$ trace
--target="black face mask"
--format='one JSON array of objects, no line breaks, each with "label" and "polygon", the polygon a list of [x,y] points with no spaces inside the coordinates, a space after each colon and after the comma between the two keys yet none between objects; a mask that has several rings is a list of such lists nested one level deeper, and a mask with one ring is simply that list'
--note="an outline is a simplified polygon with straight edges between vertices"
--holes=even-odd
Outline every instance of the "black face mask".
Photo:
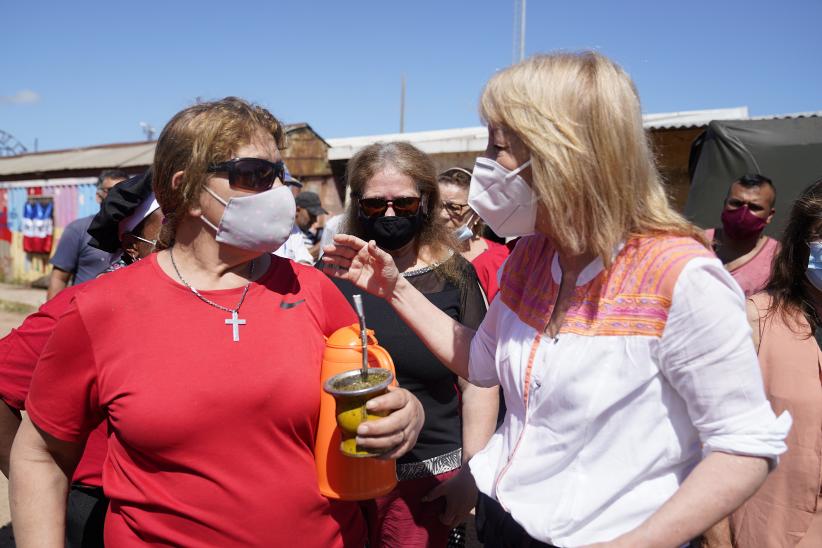
[{"label": "black face mask", "polygon": [[417,234],[422,224],[422,219],[419,212],[411,217],[402,217],[398,216],[388,217],[383,216],[371,217],[363,217],[362,219],[367,237],[369,240],[373,239],[380,248],[387,251],[392,251],[400,248],[409,243]]}]

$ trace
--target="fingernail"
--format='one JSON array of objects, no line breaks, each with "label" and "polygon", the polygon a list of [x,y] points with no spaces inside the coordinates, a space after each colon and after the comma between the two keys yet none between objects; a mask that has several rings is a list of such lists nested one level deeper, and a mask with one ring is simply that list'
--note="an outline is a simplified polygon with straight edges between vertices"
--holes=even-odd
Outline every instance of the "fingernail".
[{"label": "fingernail", "polygon": [[[366,424],[364,423],[359,426],[357,430],[357,434],[362,435],[367,435],[369,432],[370,427]],[[359,444],[359,439],[358,442]]]}]

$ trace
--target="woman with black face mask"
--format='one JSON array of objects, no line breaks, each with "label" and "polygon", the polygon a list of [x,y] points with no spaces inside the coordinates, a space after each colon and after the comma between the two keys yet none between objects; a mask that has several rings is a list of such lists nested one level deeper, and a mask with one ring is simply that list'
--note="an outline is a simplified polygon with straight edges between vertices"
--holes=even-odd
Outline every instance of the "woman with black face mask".
[{"label": "woman with black face mask", "polygon": [[[415,447],[398,461],[398,487],[391,494],[363,504],[368,523],[371,546],[445,546],[451,529],[464,521],[475,504],[477,493],[472,477],[462,465],[487,442],[495,428],[498,403],[498,389],[474,387],[447,370],[401,320],[384,300],[367,294],[364,301],[368,324],[394,360],[400,386],[409,390],[421,401],[425,410],[425,422]],[[371,240],[393,257],[402,275],[432,302],[456,321],[473,328],[482,321],[486,308],[474,269],[455,249],[456,243],[449,229],[439,221],[440,197],[433,162],[426,154],[407,143],[376,143],[363,149],[348,162],[347,175],[351,198],[340,232]],[[334,280],[346,296],[362,292],[347,282]]]}]

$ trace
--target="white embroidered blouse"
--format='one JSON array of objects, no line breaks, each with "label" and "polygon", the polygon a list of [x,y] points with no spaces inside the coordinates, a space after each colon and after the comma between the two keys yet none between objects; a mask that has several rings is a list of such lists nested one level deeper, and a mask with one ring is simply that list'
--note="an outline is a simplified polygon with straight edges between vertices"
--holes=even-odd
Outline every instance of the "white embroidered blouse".
[{"label": "white embroidered blouse", "polygon": [[501,295],[494,300],[471,345],[470,382],[482,386],[502,385],[507,411],[504,423],[482,451],[473,457],[469,464],[479,490],[500,502],[534,539],[564,547],[607,541],[640,525],[668,500],[706,452],[717,451],[776,459],[787,448],[783,442],[792,421],[786,412],[777,419],[766,399],[745,313],[743,292],[719,262],[695,241],[683,238],[652,238],[627,242],[607,271],[598,259],[585,268],[578,279],[576,294],[556,340],[543,334],[562,277],[558,261],[548,241],[535,235],[521,242],[503,269]]}]

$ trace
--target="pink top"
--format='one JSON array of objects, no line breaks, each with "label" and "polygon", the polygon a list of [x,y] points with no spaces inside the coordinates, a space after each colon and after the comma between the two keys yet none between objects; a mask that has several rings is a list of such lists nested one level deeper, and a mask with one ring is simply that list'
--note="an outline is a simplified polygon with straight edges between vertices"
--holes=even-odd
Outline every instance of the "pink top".
[{"label": "pink top", "polygon": [[735,548],[792,548],[796,546],[822,546],[822,531],[817,520],[822,520],[822,509],[819,496],[822,483],[822,354],[804,316],[791,313],[791,324],[787,324],[781,314],[769,313],[771,298],[767,293],[759,293],[750,300],[756,305],[759,317],[760,344],[757,350],[767,395],[777,415],[787,410],[793,418],[793,425],[786,439],[788,450],[780,459],[779,464],[756,494],[731,516],[730,522]]},{"label": "pink top", "polygon": [[[753,295],[764,288],[770,275],[773,256],[775,255],[779,247],[779,243],[770,237],[766,237],[766,242],[759,252],[748,261],[742,265],[730,271],[731,274],[743,290],[746,297]],[[714,240],[715,228],[705,230],[705,237],[710,241]]]}]

